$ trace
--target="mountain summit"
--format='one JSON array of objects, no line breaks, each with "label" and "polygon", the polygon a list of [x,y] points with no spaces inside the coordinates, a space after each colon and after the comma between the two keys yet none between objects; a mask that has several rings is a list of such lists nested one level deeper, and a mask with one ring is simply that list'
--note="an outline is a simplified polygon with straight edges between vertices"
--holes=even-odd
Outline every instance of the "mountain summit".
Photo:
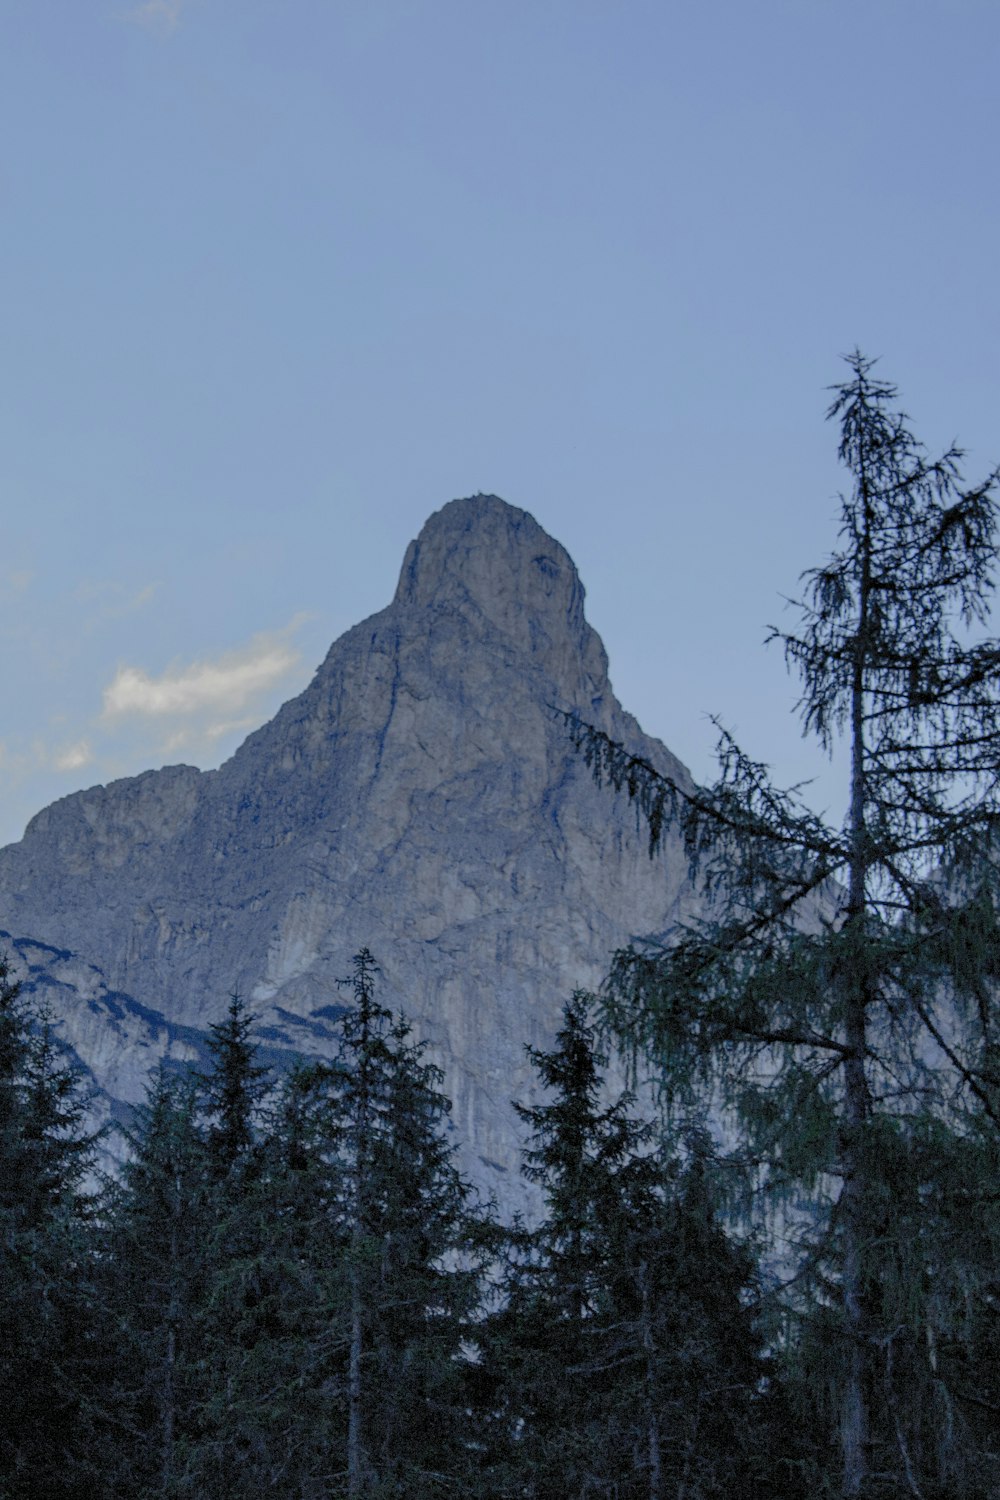
[{"label": "mountain summit", "polygon": [[612,949],[638,934],[665,930],[689,898],[684,861],[675,845],[652,864],[633,811],[595,788],[552,705],[575,710],[679,779],[687,773],[660,743],[646,737],[612,694],[603,644],[584,618],[584,590],[568,553],[528,513],[481,494],[443,506],[408,547],[393,603],[335,641],[311,683],[215,772],[173,766],[65,797],[36,815],[20,842],[0,851],[0,926],[9,930],[32,984],[45,987],[64,1033],[113,1106],[140,1098],[145,1072],[160,1056],[195,1057],[204,1028],[220,1017],[234,989],[247,999],[270,1046],[283,1051],[329,1053],[352,954],[367,945],[383,966],[383,999],[408,1013],[444,1073],[467,1171],[515,1202],[519,1136],[509,1100],[531,1090],[523,1044],[549,1045],[570,992],[600,982]]},{"label": "mountain summit", "polygon": [[453,501],[431,516],[406,553],[394,602],[395,606],[461,613],[472,622],[484,621],[510,639],[557,681],[582,669],[591,686],[608,692],[607,659],[600,641],[584,619],[584,590],[569,553],[540,527],[533,517],[494,496],[480,496]]}]

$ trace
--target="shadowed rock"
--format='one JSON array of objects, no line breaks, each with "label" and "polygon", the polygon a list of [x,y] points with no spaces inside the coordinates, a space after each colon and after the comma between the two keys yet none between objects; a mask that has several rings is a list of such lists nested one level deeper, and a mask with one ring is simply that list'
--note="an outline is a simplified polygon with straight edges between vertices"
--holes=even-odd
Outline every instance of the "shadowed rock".
[{"label": "shadowed rock", "polygon": [[66,797],[37,814],[20,842],[0,851],[0,925],[99,970],[101,984],[163,1019],[161,1042],[139,1046],[131,1032],[102,1036],[83,992],[59,980],[64,1037],[115,1100],[136,1100],[156,1052],[220,1017],[234,988],[246,997],[274,1046],[322,1054],[332,1047],[329,1008],[343,1002],[336,983],[361,945],[373,949],[383,969],[382,1000],[407,1012],[443,1070],[466,1170],[516,1205],[519,1137],[509,1098],[526,1096],[533,1079],[523,1045],[549,1046],[567,995],[601,981],[611,950],[634,935],[665,930],[689,902],[685,863],[675,843],[653,864],[631,808],[595,788],[551,706],[573,708],[677,778],[687,773],[660,743],[646,737],[613,696],[603,646],[584,618],[584,591],[569,555],[528,514],[491,495],[453,501],[432,516],[407,551],[394,601],[336,641],[310,684],[215,772],[172,766]]}]

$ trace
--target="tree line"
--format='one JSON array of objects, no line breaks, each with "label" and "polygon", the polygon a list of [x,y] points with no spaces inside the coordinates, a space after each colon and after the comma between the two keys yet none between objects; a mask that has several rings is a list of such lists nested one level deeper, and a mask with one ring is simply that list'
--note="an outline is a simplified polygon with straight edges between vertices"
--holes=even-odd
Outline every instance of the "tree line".
[{"label": "tree line", "polygon": [[210,1033],[205,1071],[159,1069],[128,1133],[128,1160],[101,1191],[88,1190],[96,1141],[84,1128],[88,1097],[57,1049],[50,1024],[26,1002],[5,966],[0,981],[0,1310],[5,1336],[0,1378],[0,1492],[5,1497],[297,1497],[643,1497],[804,1496],[811,1453],[798,1436],[781,1363],[769,1341],[754,1258],[726,1234],[716,1207],[708,1141],[669,1142],[635,1113],[630,1094],[608,1101],[588,997],[569,1001],[553,1050],[531,1052],[546,1103],[517,1106],[527,1128],[526,1177],[541,1190],[541,1221],[504,1223],[459,1174],[447,1133],[448,1100],[406,1021],[378,1003],[374,958],[364,949],[355,959],[336,1059],[302,1062],[277,1079],[259,1064],[250,1018],[238,997]]}]

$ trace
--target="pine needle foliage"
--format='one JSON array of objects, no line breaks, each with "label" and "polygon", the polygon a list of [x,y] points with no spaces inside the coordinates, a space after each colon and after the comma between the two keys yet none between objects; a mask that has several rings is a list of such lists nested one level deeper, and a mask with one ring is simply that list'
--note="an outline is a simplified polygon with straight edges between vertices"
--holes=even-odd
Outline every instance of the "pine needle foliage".
[{"label": "pine needle foliage", "polygon": [[700,1146],[690,1151],[686,1169],[656,1139],[652,1123],[637,1118],[630,1093],[608,1101],[588,996],[578,992],[567,1004],[553,1050],[527,1049],[548,1097],[545,1103],[516,1107],[530,1132],[523,1171],[544,1192],[544,1216],[536,1229],[516,1240],[503,1307],[491,1318],[491,1350],[511,1441],[508,1446],[509,1492],[542,1500],[586,1496],[620,1500],[706,1500],[738,1494],[749,1499],[799,1496],[795,1464],[771,1420],[779,1401],[754,1321],[755,1271],[750,1256],[730,1241],[717,1219]]},{"label": "pine needle foliage", "polygon": [[202,1116],[207,1118],[206,1144],[215,1174],[224,1177],[244,1161],[257,1140],[261,1105],[269,1086],[269,1070],[256,1062],[256,1047],[252,1040],[254,1021],[239,993],[233,993],[224,1020],[209,1027],[208,1047],[212,1064],[208,1072],[197,1075],[200,1088],[199,1104]]},{"label": "pine needle foliage", "polygon": [[339,1121],[349,1318],[347,1377],[347,1496],[406,1494],[414,1497],[447,1495],[463,1477],[469,1487],[478,1459],[468,1404],[466,1347],[475,1341],[475,1318],[482,1299],[485,1264],[493,1243],[490,1224],[454,1163],[455,1148],[445,1136],[450,1103],[441,1091],[442,1072],[424,1059],[425,1045],[413,1042],[410,1022],[392,1015],[374,996],[378,969],[372,954],[364,948],[355,957],[349,982],[355,1005],[343,1016],[340,1054],[331,1076],[332,1098]]},{"label": "pine needle foliage", "polygon": [[123,1422],[116,1451],[117,1465],[108,1467],[108,1494],[117,1496],[166,1497],[182,1493],[186,1456],[200,1433],[202,1320],[210,1263],[208,1255],[213,1208],[204,1139],[199,1123],[196,1079],[161,1067],[152,1077],[127,1135],[130,1151],[119,1181],[110,1185],[105,1211],[108,1226],[102,1268],[108,1304],[117,1320],[115,1398]]},{"label": "pine needle foliage", "polygon": [[77,1071],[67,1061],[51,1018],[23,995],[6,956],[0,954],[0,1317],[4,1349],[0,1363],[0,1493],[12,1500],[30,1500],[43,1493],[57,1499],[94,1494],[103,1414],[100,1399],[101,1351],[99,1319],[87,1266],[92,1250],[93,1201],[86,1191],[86,1179],[94,1166],[95,1133],[86,1128],[90,1099]]},{"label": "pine needle foliage", "polygon": [[[718,780],[707,789],[682,786],[570,714],[570,733],[600,782],[626,792],[648,824],[651,853],[678,826],[710,918],[616,955],[603,995],[605,1022],[620,1039],[660,1061],[664,1091],[674,1098],[714,1092],[742,1133],[747,1157],[773,1196],[812,1195],[820,1226],[808,1236],[813,1297],[822,1299],[843,1466],[830,1491],[844,1496],[949,1493],[961,1468],[964,1484],[996,1482],[988,1447],[956,1458],[956,1420],[945,1421],[935,1446],[918,1437],[899,1350],[923,1362],[924,1378],[955,1403],[932,1347],[964,1336],[962,1318],[930,1329],[928,1308],[956,1307],[957,1246],[944,1253],[937,1181],[955,1159],[976,1160],[983,1123],[1000,1128],[1000,1078],[994,986],[1000,974],[996,845],[1000,826],[1000,645],[983,637],[993,582],[998,471],[967,487],[957,446],[932,459],[912,433],[893,386],[875,377],[872,361],[855,350],[827,414],[840,425],[839,455],[852,481],[841,501],[839,545],[827,562],[804,575],[795,631],[770,630],[801,682],[801,723],[824,752],[845,743],[849,760],[845,819],[838,828],[813,814],[799,789],[776,789],[764,764],[753,760],[720,727]],[[921,1272],[912,1258],[914,1223],[929,1247]],[[974,1300],[984,1316],[988,1305],[981,1274]],[[888,1298],[889,1265],[899,1285]]]}]

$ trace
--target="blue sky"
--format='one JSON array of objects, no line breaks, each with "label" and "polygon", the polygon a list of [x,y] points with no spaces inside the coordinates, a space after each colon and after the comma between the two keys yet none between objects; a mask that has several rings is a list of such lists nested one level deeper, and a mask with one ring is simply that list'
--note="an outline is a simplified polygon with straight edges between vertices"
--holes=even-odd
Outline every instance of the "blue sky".
[{"label": "blue sky", "polygon": [[390,600],[407,540],[450,497],[490,490],[531,511],[574,555],[621,700],[701,776],[709,775],[714,711],[785,781],[821,772],[815,796],[839,814],[839,780],[798,737],[794,685],[763,638],[801,572],[833,545],[839,478],[825,407],[846,349],[877,354],[927,444],[964,443],[970,479],[1000,460],[997,279],[1000,7],[988,0],[362,0],[0,0],[0,275],[4,292],[0,370],[0,843],[18,837],[31,813],[66,792],[165,763],[216,764],[306,682],[334,637]]}]

